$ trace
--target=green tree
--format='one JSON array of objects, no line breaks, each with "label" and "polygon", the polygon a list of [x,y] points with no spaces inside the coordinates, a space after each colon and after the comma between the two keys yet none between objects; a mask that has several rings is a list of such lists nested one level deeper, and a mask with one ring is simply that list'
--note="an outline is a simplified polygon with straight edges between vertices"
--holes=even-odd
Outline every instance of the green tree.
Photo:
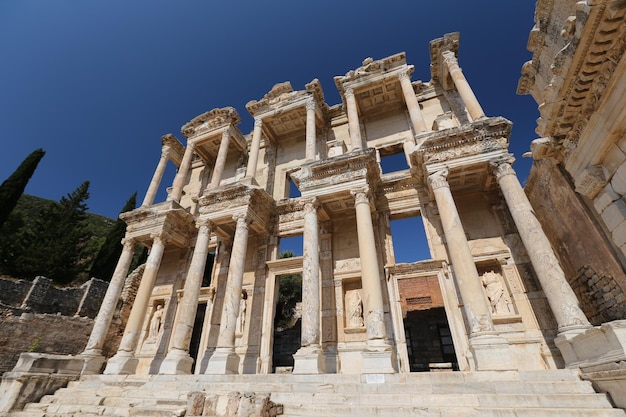
[{"label": "green tree", "polygon": [[27,232],[25,238],[26,242],[24,251],[16,260],[19,269],[17,274],[19,278],[33,278],[39,275],[47,276],[60,284],[66,284],[76,279],[85,268],[86,259],[84,255],[84,249],[90,237],[86,225],[86,214],[87,206],[86,201],[89,197],[89,181],[85,181],[74,191],[61,199],[60,203],[51,202],[35,221],[35,227]]},{"label": "green tree", "polygon": [[[98,278],[106,281],[110,281],[123,248],[121,242],[125,235],[126,231],[126,223],[119,218],[109,231],[94,260],[90,270],[90,276]],[[137,193],[135,192],[128,200],[122,209],[120,213],[128,212],[136,208],[136,201]]]},{"label": "green tree", "polygon": [[4,224],[17,203],[27,184],[45,153],[42,149],[37,149],[28,156],[13,173],[13,174],[0,185],[0,228]]},{"label": "green tree", "polygon": [[[294,326],[294,315],[296,303],[302,302],[302,274],[290,274],[279,276],[279,294],[276,309],[274,324],[276,329],[284,329]],[[289,258],[294,256],[293,251],[285,251],[280,254],[280,258]]]}]

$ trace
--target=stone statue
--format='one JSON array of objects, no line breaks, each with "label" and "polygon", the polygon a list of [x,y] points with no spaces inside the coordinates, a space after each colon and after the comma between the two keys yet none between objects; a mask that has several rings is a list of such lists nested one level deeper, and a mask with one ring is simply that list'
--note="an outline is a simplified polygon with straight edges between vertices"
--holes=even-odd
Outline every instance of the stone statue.
[{"label": "stone statue", "polygon": [[160,330],[162,321],[163,313],[163,305],[158,303],[150,321],[148,334],[147,341],[154,343]]},{"label": "stone statue", "polygon": [[348,327],[364,327],[363,312],[363,306],[361,297],[358,290],[354,290],[346,293],[346,303],[348,314]]},{"label": "stone statue", "polygon": [[238,315],[237,326],[237,333],[243,333],[244,331],[246,314],[247,306],[247,292],[246,290],[242,290],[240,302],[239,317]]},{"label": "stone statue", "polygon": [[513,313],[512,305],[499,278],[499,275],[493,271],[483,273],[482,282],[486,290],[487,296],[490,302],[491,309],[491,313],[495,315],[509,314]]}]

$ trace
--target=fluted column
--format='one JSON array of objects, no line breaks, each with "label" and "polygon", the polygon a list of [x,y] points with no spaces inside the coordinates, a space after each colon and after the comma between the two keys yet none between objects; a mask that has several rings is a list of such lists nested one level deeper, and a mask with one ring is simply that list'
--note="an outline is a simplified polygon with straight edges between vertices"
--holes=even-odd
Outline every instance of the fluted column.
[{"label": "fluted column", "polygon": [[179,202],[182,195],[184,185],[192,162],[195,145],[193,142],[188,141],[185,150],[179,169],[175,177],[170,195],[168,196],[167,201],[171,200]]},{"label": "fluted column", "polygon": [[410,76],[408,72],[403,72],[397,77],[399,78],[405,101],[413,127],[415,134],[427,131],[427,128],[414,91],[410,80]]},{"label": "fluted column", "polygon": [[177,319],[174,326],[170,349],[160,368],[159,374],[190,374],[194,359],[189,354],[189,346],[197,312],[199,296],[207,260],[212,224],[207,220],[197,220],[198,234],[191,262],[184,286],[182,299],[178,306]]},{"label": "fluted column", "polygon": [[149,301],[160,266],[165,247],[168,237],[163,231],[152,236],[153,238],[153,244],[148,257],[143,275],[128,319],[124,333],[117,352],[108,362],[104,374],[127,374],[134,373],[138,362],[134,357],[134,352],[137,347]]},{"label": "fluted column", "polygon": [[220,323],[220,330],[218,338],[216,351],[209,361],[206,374],[230,374],[238,372],[239,357],[235,352],[235,335],[242,291],[243,279],[247,248],[250,220],[247,214],[239,214],[232,217],[236,220],[236,229],[233,241],[226,288]]},{"label": "fluted column", "polygon": [[306,151],[305,156],[307,160],[314,160],[317,152],[316,145],[316,128],[315,117],[316,119],[315,110],[316,105],[313,99],[306,102]]},{"label": "fluted column", "polygon": [[349,131],[351,142],[351,150],[355,150],[362,149],[363,145],[360,130],[360,124],[359,122],[357,105],[353,89],[351,88],[346,89],[344,94],[346,99],[347,114],[349,127]]},{"label": "fluted column", "polygon": [[212,175],[211,183],[210,183],[209,187],[212,188],[218,187],[223,173],[225,164],[227,157],[228,150],[230,139],[230,133],[229,129],[223,130],[221,141]]},{"label": "fluted column", "polygon": [[152,205],[156,196],[159,187],[165,171],[169,157],[170,152],[169,148],[163,147],[160,159],[149,186],[142,204],[142,207],[146,207]]},{"label": "fluted column", "polygon": [[253,177],[255,176],[257,168],[259,151],[260,147],[262,128],[262,119],[258,118],[255,118],[254,126],[251,145],[247,167],[246,172],[246,178]]},{"label": "fluted column", "polygon": [[530,203],[520,184],[515,172],[511,165],[511,159],[492,162],[497,180],[532,264],[558,325],[559,332],[590,327],[590,323],[581,309],[577,298],[568,282],[549,241],[542,229]]},{"label": "fluted column", "polygon": [[93,328],[86,346],[81,356],[89,357],[86,361],[85,365],[83,369],[83,373],[96,373],[100,372],[104,359],[102,355],[102,351],[115,310],[124,285],[125,280],[134,254],[135,244],[134,239],[127,238],[123,240],[123,249],[101,305],[99,312],[95,319]]},{"label": "fluted column", "polygon": [[482,286],[460,218],[447,180],[448,170],[444,169],[429,176],[428,180],[433,190],[447,244],[447,248],[450,259],[459,288],[467,318],[469,321],[471,334],[494,330],[492,319]]},{"label": "fluted column", "polygon": [[315,198],[305,203],[304,208],[303,255],[302,290],[302,310],[301,347],[294,356],[294,373],[323,373],[323,353],[320,347],[320,291],[319,232],[317,212],[318,202]]},{"label": "fluted column", "polygon": [[450,51],[447,51],[442,54],[443,60],[454,83],[473,121],[485,116],[485,114],[458,64],[457,58],[455,57],[454,53]]}]

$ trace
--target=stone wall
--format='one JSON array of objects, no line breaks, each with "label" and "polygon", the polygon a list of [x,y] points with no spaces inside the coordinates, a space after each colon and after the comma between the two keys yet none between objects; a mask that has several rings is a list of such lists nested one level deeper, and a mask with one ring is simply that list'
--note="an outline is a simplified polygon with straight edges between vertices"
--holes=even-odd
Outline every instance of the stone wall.
[{"label": "stone wall", "polygon": [[0,278],[0,304],[9,308],[21,310],[26,312],[56,314],[58,313],[65,316],[85,316],[91,318],[95,318],[105,293],[108,286],[107,282],[94,278],[78,287],[67,287],[61,288],[53,285],[53,280],[40,276],[31,281],[19,280],[8,278]]},{"label": "stone wall", "polygon": [[599,224],[587,207],[573,191],[569,177],[558,166],[548,160],[535,160],[526,185],[525,190],[539,220],[555,251],[567,278],[577,296],[585,313],[592,324],[597,325],[607,321],[626,318],[625,292],[626,288],[626,276],[617,259],[612,247],[606,240]]},{"label": "stone wall", "polygon": [[404,317],[408,311],[424,310],[444,306],[441,290],[439,284],[438,278],[435,274],[434,276],[409,278],[398,279],[398,285],[400,296],[400,301]]},{"label": "stone wall", "polygon": [[18,360],[20,353],[25,352],[33,352],[76,355],[84,349],[93,325],[93,319],[86,317],[71,317],[55,314],[44,314],[24,313],[20,315],[14,315],[10,309],[4,309],[0,314],[0,360],[0,374],[11,370]]}]

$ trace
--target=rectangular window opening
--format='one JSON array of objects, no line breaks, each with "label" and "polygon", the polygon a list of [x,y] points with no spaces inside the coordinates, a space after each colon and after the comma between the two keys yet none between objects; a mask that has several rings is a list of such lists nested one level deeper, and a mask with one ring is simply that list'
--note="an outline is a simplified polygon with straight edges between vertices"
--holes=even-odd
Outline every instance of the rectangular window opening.
[{"label": "rectangular window opening", "polygon": [[303,256],[303,236],[302,234],[289,237],[280,237],[279,248],[280,258],[285,258],[295,256]]},{"label": "rectangular window opening", "polygon": [[381,168],[383,174],[405,170],[410,168],[407,161],[406,156],[402,147],[400,146],[393,146],[391,147],[383,148],[379,149],[380,160],[380,164]]},{"label": "rectangular window opening", "polygon": [[400,219],[391,220],[391,232],[396,263],[408,263],[431,259],[430,249],[429,248],[425,230],[421,216]]}]

